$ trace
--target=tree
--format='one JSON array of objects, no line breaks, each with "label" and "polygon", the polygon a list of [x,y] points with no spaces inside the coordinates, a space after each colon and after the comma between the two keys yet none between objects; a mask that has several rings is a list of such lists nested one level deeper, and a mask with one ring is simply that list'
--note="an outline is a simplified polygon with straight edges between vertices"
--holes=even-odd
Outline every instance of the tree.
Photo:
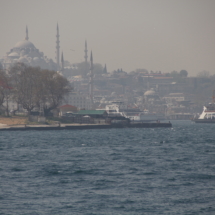
[{"label": "tree", "polygon": [[4,107],[6,111],[6,116],[9,116],[9,101],[11,97],[11,89],[10,78],[6,73],[4,70],[0,70],[0,106]]},{"label": "tree", "polygon": [[137,73],[139,73],[148,74],[148,70],[143,68],[139,68],[134,71]]},{"label": "tree", "polygon": [[2,106],[4,102],[4,87],[5,89],[4,85],[5,75],[6,75],[4,71],[2,70],[0,70],[0,106]]},{"label": "tree", "polygon": [[69,93],[72,89],[68,80],[54,71],[45,70],[41,70],[41,79],[39,95],[38,105],[42,105],[44,110],[44,115],[47,116],[49,115],[50,111],[58,107],[63,100],[65,95]]},{"label": "tree", "polygon": [[127,76],[127,72],[123,71],[122,67],[121,69],[114,70],[113,73],[113,74],[120,75],[125,75],[126,74]]},{"label": "tree", "polygon": [[25,64],[23,63],[18,63],[14,64],[14,66],[10,68],[9,73],[10,78],[11,76],[11,82],[13,87],[12,92],[12,96],[13,102],[14,100],[17,104],[17,108],[18,109],[14,110],[14,115],[17,110],[18,112],[19,107],[19,104],[21,104],[21,96],[22,96],[19,92],[19,87],[22,83],[21,82],[21,78],[20,78],[23,71],[27,69]]},{"label": "tree", "polygon": [[180,74],[181,77],[187,77],[188,76],[188,72],[185,70],[181,70],[179,74]]},{"label": "tree", "polygon": [[174,70],[174,72],[173,70],[170,74],[171,77],[175,78],[179,76],[178,72]]},{"label": "tree", "polygon": [[56,108],[62,101],[65,95],[71,90],[70,85],[68,80],[56,72],[47,70],[42,70],[38,67],[33,67],[27,66],[23,63],[19,63],[14,65],[11,69],[9,73],[10,74],[13,86],[13,98],[17,103],[22,105],[23,108],[27,110],[29,115],[34,108],[39,108],[43,107],[45,115],[48,115],[50,111]]},{"label": "tree", "polygon": [[205,78],[209,78],[210,74],[210,72],[205,70],[202,71],[197,74],[198,77]]},{"label": "tree", "polygon": [[12,81],[13,85],[13,97],[14,99],[17,103],[22,105],[22,107],[28,111],[28,115],[30,115],[31,111],[37,106],[38,100],[38,92],[40,84],[40,75],[41,69],[38,67],[33,67],[27,66],[23,63],[19,63],[12,67],[9,73],[11,76]]},{"label": "tree", "polygon": [[[90,63],[88,62],[80,62],[82,63],[77,63],[76,65],[76,69],[74,69],[73,73],[77,74],[75,75],[80,75],[84,76],[88,75],[88,74],[90,71]],[[98,63],[94,63],[93,68],[94,66],[94,74],[102,74],[104,73],[104,69],[102,65]]]},{"label": "tree", "polygon": [[93,67],[94,69],[94,74],[103,74],[104,72],[104,68],[101,64],[97,63],[94,63]]},{"label": "tree", "polygon": [[90,63],[88,62],[80,62],[82,63],[77,63],[76,66],[76,74],[80,75],[85,76],[89,73],[90,67]]}]

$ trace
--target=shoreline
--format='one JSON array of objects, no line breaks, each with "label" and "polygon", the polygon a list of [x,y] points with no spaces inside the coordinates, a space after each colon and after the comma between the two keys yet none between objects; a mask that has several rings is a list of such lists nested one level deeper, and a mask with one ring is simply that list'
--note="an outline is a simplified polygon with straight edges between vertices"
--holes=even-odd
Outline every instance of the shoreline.
[{"label": "shoreline", "polygon": [[4,126],[0,126],[0,131],[19,131],[38,130],[76,130],[95,129],[102,129],[121,128],[171,128],[172,126],[173,125],[169,122],[170,123],[154,122],[151,123],[149,122],[145,123],[125,124],[69,124],[49,125],[18,125],[8,126],[10,125]]}]

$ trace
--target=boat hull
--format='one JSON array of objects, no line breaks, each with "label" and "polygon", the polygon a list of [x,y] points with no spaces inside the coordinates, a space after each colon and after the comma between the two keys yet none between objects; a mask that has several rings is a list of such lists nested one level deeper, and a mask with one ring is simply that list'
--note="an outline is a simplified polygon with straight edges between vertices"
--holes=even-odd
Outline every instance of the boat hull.
[{"label": "boat hull", "polygon": [[215,123],[215,119],[197,119],[192,121],[196,122],[194,123]]}]

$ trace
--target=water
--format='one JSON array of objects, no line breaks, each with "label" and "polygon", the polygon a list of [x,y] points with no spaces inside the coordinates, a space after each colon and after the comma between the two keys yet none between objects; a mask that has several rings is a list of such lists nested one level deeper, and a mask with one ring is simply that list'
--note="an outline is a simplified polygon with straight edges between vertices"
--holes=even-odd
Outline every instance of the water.
[{"label": "water", "polygon": [[10,132],[0,131],[0,214],[30,214],[34,215],[41,214],[63,215],[68,214],[124,214],[178,214],[215,214],[215,124],[193,124],[189,121],[174,121],[172,129],[164,128],[148,129],[142,128],[134,129],[80,130],[72,131],[68,130],[62,131],[30,131],[26,132],[14,131]]}]

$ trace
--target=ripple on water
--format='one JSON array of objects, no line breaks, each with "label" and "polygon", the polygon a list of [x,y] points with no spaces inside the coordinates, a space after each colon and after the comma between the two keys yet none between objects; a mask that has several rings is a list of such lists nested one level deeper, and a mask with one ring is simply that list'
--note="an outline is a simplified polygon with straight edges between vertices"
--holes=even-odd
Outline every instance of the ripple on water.
[{"label": "ripple on water", "polygon": [[199,125],[184,121],[173,122],[173,128],[169,129],[115,129],[72,131],[67,130],[57,131],[1,132],[0,155],[1,166],[0,171],[0,183],[1,189],[0,198],[2,207],[1,214],[178,214],[213,214],[215,210],[214,204],[215,200],[215,157],[215,135],[214,131],[215,125]]}]

